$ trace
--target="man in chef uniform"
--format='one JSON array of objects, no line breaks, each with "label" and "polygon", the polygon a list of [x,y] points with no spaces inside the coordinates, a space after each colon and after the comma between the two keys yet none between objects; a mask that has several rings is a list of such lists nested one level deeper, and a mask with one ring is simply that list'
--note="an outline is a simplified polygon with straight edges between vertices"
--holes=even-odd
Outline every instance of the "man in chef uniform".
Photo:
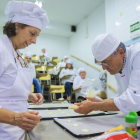
[{"label": "man in chef uniform", "polygon": [[[0,140],[24,140],[25,136],[25,130],[29,131],[29,134],[33,134],[32,131],[39,122],[42,116],[38,115],[40,112],[32,111],[27,111],[28,105],[27,100],[32,102],[37,105],[41,104],[43,101],[43,97],[40,93],[38,94],[31,93],[32,84],[33,78],[32,70],[26,67],[25,63],[20,54],[19,49],[23,49],[27,47],[32,44],[36,44],[36,39],[38,35],[39,37],[40,32],[44,30],[49,23],[46,13],[44,10],[34,3],[29,2],[25,1],[9,1],[6,7],[5,14],[7,15],[8,21],[3,27],[3,31],[4,35],[0,39]],[[37,138],[32,138],[35,140]]]},{"label": "man in chef uniform", "polygon": [[109,99],[104,100],[100,100],[95,98],[86,98],[92,101],[91,102],[87,101],[85,101],[81,103],[75,104],[80,107],[76,109],[75,108],[75,112],[83,114],[87,114],[93,110],[112,111],[119,111],[119,110],[127,114],[132,110],[136,111],[136,112],[140,111],[140,43],[136,43],[135,45],[131,45],[130,47],[125,47],[125,45],[116,38],[115,38],[113,34],[102,34],[98,36],[97,36],[93,42],[92,48],[92,52],[96,60],[100,63],[101,63],[103,69],[108,71],[111,75],[114,75],[117,83],[117,95]]}]

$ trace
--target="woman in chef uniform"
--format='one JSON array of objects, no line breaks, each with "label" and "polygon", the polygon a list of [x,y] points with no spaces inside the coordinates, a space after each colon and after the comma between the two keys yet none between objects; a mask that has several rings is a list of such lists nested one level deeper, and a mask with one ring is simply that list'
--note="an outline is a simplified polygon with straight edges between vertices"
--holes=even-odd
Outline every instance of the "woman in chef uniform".
[{"label": "woman in chef uniform", "polygon": [[65,79],[62,80],[62,84],[66,85],[65,86],[66,92],[68,95],[68,100],[71,100],[71,92],[72,84],[74,80],[74,79],[76,76],[77,71],[75,70],[77,69],[73,68],[73,64],[71,60],[69,58],[66,62],[66,67],[63,69],[62,70],[60,73],[59,78],[61,78],[66,75],[73,75],[69,78]]},{"label": "woman in chef uniform", "polygon": [[37,5],[33,3],[24,1],[25,2],[19,1],[10,1],[7,5],[5,12],[8,18],[8,21],[3,28],[4,35],[0,39],[0,139],[4,140],[24,140],[25,136],[25,130],[31,131],[35,127],[42,117],[38,115],[38,112],[31,111],[27,111],[28,105],[27,100],[32,102],[36,104],[40,104],[43,100],[42,94],[34,94],[29,92],[31,92],[33,76],[32,75],[32,70],[26,67],[18,49],[22,49],[27,47],[33,43],[34,44],[36,43],[36,39],[40,32],[46,28],[46,26],[49,22],[47,17],[46,12]]},{"label": "woman in chef uniform", "polygon": [[[86,78],[86,72],[84,68],[80,68],[79,67],[78,72],[79,75],[75,77],[73,84],[73,89],[75,90],[81,88],[82,88],[82,86],[83,82],[84,82],[90,78]],[[82,90],[80,90],[76,92],[77,99],[80,99],[87,100],[85,99],[86,93],[85,94],[80,91]]]},{"label": "woman in chef uniform", "polygon": [[[86,78],[86,72],[85,68],[81,67],[83,68],[79,68],[78,70],[78,74],[75,78],[73,84],[73,89],[75,90],[81,88],[82,88],[82,84],[86,81],[90,79],[88,78]],[[77,99],[81,99],[86,100],[86,98],[85,98],[87,94],[88,93],[82,93],[81,90],[78,90],[76,93]],[[100,99],[102,99],[100,97],[96,96],[94,97]]]},{"label": "woman in chef uniform", "polygon": [[63,61],[62,63],[61,61],[57,67],[58,72],[61,67],[65,67],[66,65],[66,61],[68,58],[68,56],[64,56]]}]

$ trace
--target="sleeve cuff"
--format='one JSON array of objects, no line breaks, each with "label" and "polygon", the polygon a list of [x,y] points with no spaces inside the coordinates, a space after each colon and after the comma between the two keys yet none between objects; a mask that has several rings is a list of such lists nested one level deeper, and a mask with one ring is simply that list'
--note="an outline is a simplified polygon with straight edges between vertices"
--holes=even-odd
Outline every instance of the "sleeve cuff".
[{"label": "sleeve cuff", "polygon": [[119,97],[116,97],[113,99],[115,104],[121,112],[126,113],[124,114],[129,114],[130,110],[129,110],[122,105],[120,101]]},{"label": "sleeve cuff", "polygon": [[121,95],[117,94],[111,97],[113,99],[120,96]]}]

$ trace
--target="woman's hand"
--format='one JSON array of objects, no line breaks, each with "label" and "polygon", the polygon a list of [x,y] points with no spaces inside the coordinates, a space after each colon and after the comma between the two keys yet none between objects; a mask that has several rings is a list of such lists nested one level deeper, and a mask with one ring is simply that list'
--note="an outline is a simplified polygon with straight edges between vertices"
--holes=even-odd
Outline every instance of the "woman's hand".
[{"label": "woman's hand", "polygon": [[26,111],[28,112],[17,113],[15,114],[14,123],[13,122],[14,125],[19,127],[25,130],[26,130],[30,131],[34,129],[36,125],[40,122],[40,119],[42,119],[42,116],[37,115],[39,114],[39,112],[31,111]]},{"label": "woman's hand", "polygon": [[28,96],[28,101],[32,101],[34,104],[39,105],[42,103],[43,103],[43,99],[44,99],[41,93],[35,93],[37,94],[33,93],[30,93],[29,98]]}]

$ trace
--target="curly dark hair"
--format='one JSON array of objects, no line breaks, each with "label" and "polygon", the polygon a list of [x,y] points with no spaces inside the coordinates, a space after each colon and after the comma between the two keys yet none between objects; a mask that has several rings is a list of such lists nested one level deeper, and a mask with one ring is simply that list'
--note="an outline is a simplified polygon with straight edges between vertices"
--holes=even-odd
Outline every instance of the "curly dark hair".
[{"label": "curly dark hair", "polygon": [[[5,25],[4,27],[3,25],[3,34],[5,34],[9,37],[16,36],[16,32],[15,23],[12,23],[8,21]],[[30,26],[25,24],[19,23],[18,22],[18,26],[22,29],[24,29],[26,26]]]}]

